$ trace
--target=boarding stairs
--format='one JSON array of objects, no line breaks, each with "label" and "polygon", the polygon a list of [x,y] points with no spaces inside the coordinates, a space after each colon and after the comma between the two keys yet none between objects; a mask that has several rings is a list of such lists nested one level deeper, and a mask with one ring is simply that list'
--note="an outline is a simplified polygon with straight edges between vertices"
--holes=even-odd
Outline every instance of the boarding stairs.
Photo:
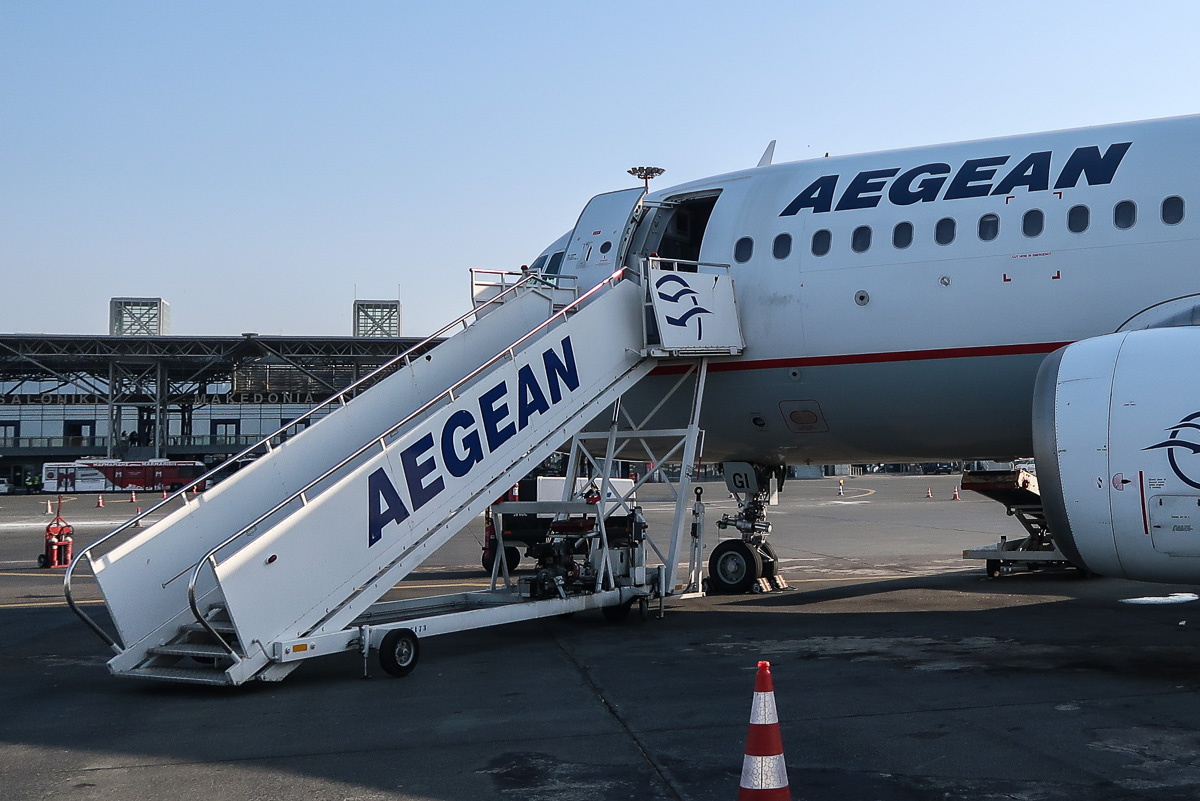
[{"label": "boarding stairs", "polygon": [[[641,271],[620,269],[584,293],[573,290],[568,276],[523,276],[479,301],[477,307],[426,341],[291,424],[254,445],[230,461],[264,449],[266,453],[202,494],[192,491],[199,479],[80,553],[64,579],[68,604],[117,654],[107,664],[114,675],[206,684],[240,684],[251,679],[280,680],[300,663],[290,656],[299,641],[346,650],[356,621],[370,617],[372,605],[522,476],[567,442],[652,370],[659,358],[740,352],[740,332],[735,347],[669,347],[653,329],[676,323],[648,321],[646,305],[668,265],[645,265]],[[72,576],[82,564],[91,567],[118,635],[113,637],[74,600]],[[162,508],[172,509],[166,517],[142,529],[141,520]],[[681,280],[668,279],[668,301],[679,301]],[[732,285],[725,284],[732,314]],[[378,382],[362,392],[368,378]]]}]

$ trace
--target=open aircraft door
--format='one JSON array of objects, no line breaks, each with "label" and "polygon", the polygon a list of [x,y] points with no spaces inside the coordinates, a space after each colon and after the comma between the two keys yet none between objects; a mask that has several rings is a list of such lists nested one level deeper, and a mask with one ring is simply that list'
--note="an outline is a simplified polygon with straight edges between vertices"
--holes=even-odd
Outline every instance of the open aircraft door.
[{"label": "open aircraft door", "polygon": [[645,193],[643,186],[597,195],[589,202],[581,214],[568,243],[561,273],[579,276],[579,287],[583,289],[598,284],[622,265],[634,229],[639,218],[640,202]]}]

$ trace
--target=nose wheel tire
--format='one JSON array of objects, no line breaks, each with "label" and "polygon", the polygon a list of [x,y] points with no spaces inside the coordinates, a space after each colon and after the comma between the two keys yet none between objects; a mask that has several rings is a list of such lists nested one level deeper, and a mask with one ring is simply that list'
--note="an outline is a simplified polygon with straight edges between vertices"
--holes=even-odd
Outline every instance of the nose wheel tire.
[{"label": "nose wheel tire", "polygon": [[775,575],[778,571],[778,561],[775,550],[769,543],[764,541],[758,547],[762,558],[761,559],[762,564],[761,577],[765,578],[769,578]]},{"label": "nose wheel tire", "polygon": [[380,645],[378,658],[382,669],[389,674],[396,677],[403,677],[408,675],[416,666],[419,659],[420,648],[418,639],[413,631],[406,629],[397,629],[389,632],[385,635]]},{"label": "nose wheel tire", "polygon": [[743,593],[749,590],[762,574],[763,564],[757,548],[741,540],[726,540],[717,545],[710,558],[709,565],[710,591],[717,593]]}]

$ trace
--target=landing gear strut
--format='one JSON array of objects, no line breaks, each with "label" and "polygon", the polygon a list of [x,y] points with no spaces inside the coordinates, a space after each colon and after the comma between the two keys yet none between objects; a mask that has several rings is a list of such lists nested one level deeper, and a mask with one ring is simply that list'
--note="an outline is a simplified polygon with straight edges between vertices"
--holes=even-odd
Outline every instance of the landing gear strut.
[{"label": "landing gear strut", "polygon": [[770,483],[773,477],[778,483],[778,490],[782,488],[786,468],[782,465],[771,466],[728,462],[723,466],[727,486],[738,502],[738,513],[732,516],[725,515],[716,523],[719,529],[736,529],[741,538],[724,540],[713,551],[709,561],[709,591],[715,593],[743,593],[754,587],[760,578],[771,578],[777,574],[777,559],[774,549],[765,541],[771,530],[771,524],[766,519],[766,508],[771,496]]}]

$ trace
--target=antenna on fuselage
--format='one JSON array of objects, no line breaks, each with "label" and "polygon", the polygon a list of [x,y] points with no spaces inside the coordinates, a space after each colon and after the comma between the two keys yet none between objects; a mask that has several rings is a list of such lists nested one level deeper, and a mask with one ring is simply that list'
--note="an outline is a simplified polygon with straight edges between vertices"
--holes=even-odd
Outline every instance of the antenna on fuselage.
[{"label": "antenna on fuselage", "polygon": [[775,146],[777,140],[771,140],[764,152],[757,165],[759,167],[769,166],[772,164]]}]

